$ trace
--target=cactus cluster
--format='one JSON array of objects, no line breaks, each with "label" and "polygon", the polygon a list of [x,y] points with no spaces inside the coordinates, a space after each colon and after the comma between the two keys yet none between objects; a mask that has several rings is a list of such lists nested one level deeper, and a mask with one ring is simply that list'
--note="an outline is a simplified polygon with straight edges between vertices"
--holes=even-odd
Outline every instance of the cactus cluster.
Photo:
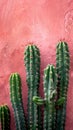
[{"label": "cactus cluster", "polygon": [[26,75],[27,80],[28,90],[28,129],[31,130],[37,130],[35,129],[39,127],[38,124],[39,120],[38,122],[38,107],[32,100],[33,96],[37,96],[38,95],[38,91],[40,79],[40,56],[39,49],[34,45],[30,45],[26,47],[24,54],[24,58],[26,70],[26,73],[27,77]]},{"label": "cactus cluster", "polygon": [[10,111],[7,105],[1,105],[0,108],[0,116],[1,128],[3,130],[10,130]]},{"label": "cactus cluster", "polygon": [[56,50],[56,68],[52,65],[48,65],[44,71],[44,82],[43,80],[44,84],[44,99],[42,99],[39,97],[34,96],[33,99],[34,103],[36,103],[38,105],[44,104],[44,128],[42,129],[47,130],[64,130],[65,128],[66,111],[67,94],[69,81],[69,75],[70,63],[70,59],[68,46],[66,42],[62,42],[58,43]]},{"label": "cactus cluster", "polygon": [[[28,88],[28,102],[27,106],[28,110],[28,121],[26,126],[26,120],[23,105],[22,98],[21,85],[22,87],[20,75],[17,73],[12,73],[9,80],[10,82],[10,97],[13,109],[14,109],[14,114],[16,126],[16,130],[65,130],[66,109],[67,96],[69,80],[69,79],[70,59],[68,45],[66,42],[59,42],[56,48],[56,66],[52,65],[47,65],[47,66],[44,70],[43,82],[44,98],[42,98],[39,96],[39,92],[40,74],[40,52],[36,45],[31,44],[26,47],[24,54],[24,62],[26,70],[26,80]],[[0,107],[0,118],[1,126],[2,130],[10,130],[10,113],[9,109],[7,105],[3,105],[1,106]],[[41,125],[42,120],[41,115],[41,111],[40,109],[42,105],[44,106],[43,123],[43,125]]]},{"label": "cactus cluster", "polygon": [[10,77],[10,95],[11,101],[14,111],[15,120],[16,124],[16,130],[26,130],[25,117],[24,113],[22,100],[21,87],[21,79],[19,74],[17,73],[12,73]]}]

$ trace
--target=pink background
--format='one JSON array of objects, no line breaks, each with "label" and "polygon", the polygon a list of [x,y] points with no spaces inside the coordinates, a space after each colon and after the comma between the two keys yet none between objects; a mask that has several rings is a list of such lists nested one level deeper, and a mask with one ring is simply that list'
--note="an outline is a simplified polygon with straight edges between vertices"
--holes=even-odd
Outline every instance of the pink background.
[{"label": "pink background", "polygon": [[73,0],[0,0],[0,105],[3,104],[8,104],[9,107],[11,112],[11,130],[15,130],[15,126],[14,119],[13,111],[10,100],[9,91],[9,77],[12,72],[17,72],[21,75],[22,83],[22,92],[24,107],[24,108],[26,112],[27,98],[27,91],[26,78],[26,74],[23,59],[24,52],[25,46],[29,44],[29,42],[32,42],[39,47],[41,55],[41,87],[40,92],[42,89],[42,84],[43,71],[47,64],[51,63],[55,64],[56,45],[59,41],[64,39],[68,43],[70,52],[71,63],[70,76],[70,81],[68,93],[67,107],[66,122],[66,130],[73,130]]}]

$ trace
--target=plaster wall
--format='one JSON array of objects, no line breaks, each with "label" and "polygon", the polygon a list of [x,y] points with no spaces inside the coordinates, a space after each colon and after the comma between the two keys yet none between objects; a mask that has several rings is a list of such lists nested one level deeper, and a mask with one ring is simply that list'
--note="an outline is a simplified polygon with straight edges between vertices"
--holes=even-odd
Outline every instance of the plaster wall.
[{"label": "plaster wall", "polygon": [[0,105],[3,104],[7,103],[10,109],[11,113],[11,130],[15,130],[15,126],[14,119],[13,111],[10,100],[9,91],[10,91],[9,84],[9,78],[10,74],[14,72],[18,72],[21,76],[22,82],[22,91],[23,101],[25,112],[27,108],[27,91],[26,78],[26,74],[23,59],[24,52],[25,46],[32,42],[36,45],[37,45],[40,50],[41,56],[41,75],[40,92],[42,91],[41,96],[43,92],[42,90],[43,88],[42,77],[43,79],[43,71],[46,66],[46,65],[51,63],[55,65],[56,45],[60,40],[64,40],[68,43],[70,52],[70,59],[71,63],[70,72],[70,80],[68,94],[67,106],[66,123],[66,130],[73,130],[73,0],[22,0],[0,0]]}]

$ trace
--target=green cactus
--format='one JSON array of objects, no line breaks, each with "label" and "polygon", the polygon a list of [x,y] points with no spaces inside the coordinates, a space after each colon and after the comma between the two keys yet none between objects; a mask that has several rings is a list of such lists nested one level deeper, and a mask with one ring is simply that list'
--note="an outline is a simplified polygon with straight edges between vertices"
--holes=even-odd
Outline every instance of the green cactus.
[{"label": "green cactus", "polygon": [[3,130],[10,130],[10,111],[7,105],[1,105],[0,108],[0,116],[1,128]]},{"label": "green cactus", "polygon": [[37,108],[39,107],[34,103],[32,99],[33,99],[33,96],[37,96],[38,94],[38,90],[40,79],[40,56],[39,49],[34,45],[28,45],[26,48],[26,49],[24,53],[24,59],[26,70],[26,75],[27,73],[26,79],[27,77],[28,92],[28,128],[29,130],[33,130],[40,129],[40,123],[39,125],[40,121],[40,117],[38,117],[39,110],[37,110],[41,108]]},{"label": "green cactus", "polygon": [[55,67],[52,65],[48,65],[44,71],[44,93],[46,104],[44,108],[44,130],[55,130],[56,124],[56,111],[55,106],[56,100],[57,90],[56,92],[57,82],[57,75]]},{"label": "green cactus", "polygon": [[[67,95],[69,80],[69,70],[70,62],[69,51],[67,43],[63,42],[61,42],[57,45],[56,54],[56,68],[52,65],[48,65],[44,71],[44,94],[45,98],[43,100],[40,96],[39,98],[39,91],[38,91],[40,80],[40,54],[39,50],[36,46],[32,44],[27,46],[24,55],[24,59],[26,70],[26,79],[28,87],[28,130],[43,130],[41,129],[48,130],[64,130],[65,128],[66,109]],[[14,114],[16,122],[16,129],[19,130],[26,130],[25,115],[23,109],[22,97],[21,90],[21,81],[20,77],[18,73],[12,73],[10,77],[10,94],[12,105],[14,110]],[[44,125],[42,129],[41,120],[41,113],[40,109],[41,105],[44,105]],[[0,109],[0,113],[2,111],[1,107]],[[1,118],[1,113],[0,116]],[[5,130],[7,129],[2,129]]]},{"label": "green cactus", "polygon": [[64,98],[65,100],[61,108],[57,109],[57,126],[56,130],[64,130],[65,128],[65,123],[66,113],[66,109],[67,95],[69,80],[69,70],[70,66],[69,68],[70,64],[70,59],[68,46],[66,42],[61,42],[57,45],[56,56],[56,64],[58,77],[59,81],[58,79],[58,87],[57,88],[58,92],[58,96],[57,97],[59,101],[60,98]]},{"label": "green cactus", "polygon": [[22,100],[21,87],[21,82],[20,75],[17,73],[12,73],[10,76],[10,96],[12,104],[14,110],[14,114],[16,123],[16,130],[26,130],[25,117],[24,113]]}]

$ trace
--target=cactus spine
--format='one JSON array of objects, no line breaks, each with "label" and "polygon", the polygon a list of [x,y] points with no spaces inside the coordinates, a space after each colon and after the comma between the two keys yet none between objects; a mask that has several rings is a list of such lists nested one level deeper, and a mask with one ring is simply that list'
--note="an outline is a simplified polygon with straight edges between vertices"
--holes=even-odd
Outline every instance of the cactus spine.
[{"label": "cactus spine", "polygon": [[25,119],[25,115],[24,114],[22,101],[21,86],[21,81],[20,77],[18,73],[13,73],[12,75],[11,73],[10,80],[10,94],[12,105],[14,110],[14,114],[16,123],[16,130],[26,130]]},{"label": "cactus spine", "polygon": [[0,106],[0,118],[1,126],[2,130],[10,130],[10,111],[7,105],[4,105]]},{"label": "cactus spine", "polygon": [[38,94],[38,90],[40,79],[40,56],[39,49],[34,45],[28,45],[26,48],[24,55],[25,55],[24,59],[26,68],[27,78],[28,92],[28,129],[31,130],[35,130],[39,127],[38,123],[41,121],[38,121],[38,111],[37,107],[38,108],[36,104],[34,102],[33,104],[32,98],[33,100],[33,96],[37,96]]},{"label": "cactus spine", "polygon": [[58,109],[57,112],[57,126],[56,130],[64,130],[65,126],[66,111],[66,106],[67,94],[69,79],[69,70],[70,66],[69,68],[70,62],[69,51],[67,43],[63,42],[61,42],[57,45],[56,58],[57,56],[56,61],[58,63],[56,63],[58,78],[59,76],[58,87],[58,99],[62,97],[66,98],[65,99],[65,101],[62,107],[63,108]]},{"label": "cactus spine", "polygon": [[57,79],[57,75],[55,67],[52,65],[48,65],[44,71],[44,90],[45,100],[46,104],[44,108],[44,130],[55,130],[56,113],[55,104],[56,98],[55,100],[56,96],[57,92],[56,93]]}]

